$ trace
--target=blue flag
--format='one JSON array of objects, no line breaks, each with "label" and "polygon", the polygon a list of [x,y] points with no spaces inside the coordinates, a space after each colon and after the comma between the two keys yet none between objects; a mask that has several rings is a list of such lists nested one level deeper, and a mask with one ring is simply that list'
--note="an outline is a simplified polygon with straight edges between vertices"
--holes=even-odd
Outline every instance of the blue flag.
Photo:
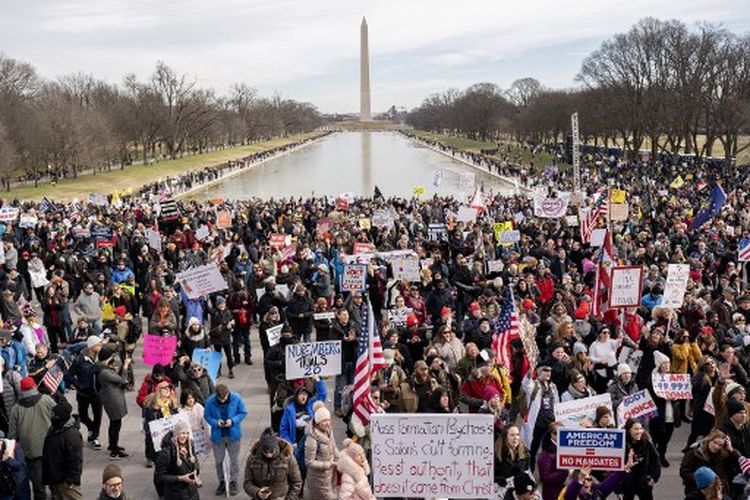
[{"label": "blue flag", "polygon": [[704,208],[696,215],[691,224],[691,229],[695,229],[699,228],[714,217],[719,214],[726,200],[727,196],[721,186],[717,184],[714,184],[710,197],[708,206]]}]

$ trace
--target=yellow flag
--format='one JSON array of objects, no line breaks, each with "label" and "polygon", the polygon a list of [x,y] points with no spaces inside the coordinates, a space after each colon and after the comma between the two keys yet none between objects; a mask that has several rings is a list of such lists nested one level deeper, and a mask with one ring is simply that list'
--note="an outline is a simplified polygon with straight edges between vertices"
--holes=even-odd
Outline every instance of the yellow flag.
[{"label": "yellow flag", "polygon": [[612,189],[610,194],[610,198],[612,203],[619,203],[621,204],[626,202],[626,191],[617,189]]},{"label": "yellow flag", "polygon": [[415,186],[413,189],[413,194],[418,197],[424,194],[425,192],[425,188],[421,186]]},{"label": "yellow flag", "polygon": [[678,177],[674,179],[674,181],[670,184],[670,188],[674,189],[678,189],[684,185],[685,183],[681,176],[678,175]]}]

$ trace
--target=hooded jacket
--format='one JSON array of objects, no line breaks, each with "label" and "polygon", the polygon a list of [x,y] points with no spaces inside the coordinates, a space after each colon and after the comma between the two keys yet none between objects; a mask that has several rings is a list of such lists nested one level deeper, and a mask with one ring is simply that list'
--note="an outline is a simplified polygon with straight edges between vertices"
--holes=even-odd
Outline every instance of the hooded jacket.
[{"label": "hooded jacket", "polygon": [[11,409],[9,417],[9,429],[8,438],[18,440],[26,454],[26,459],[33,459],[41,457],[43,453],[45,437],[52,424],[52,411],[55,406],[55,402],[49,395],[39,394],[37,389],[22,391],[17,404]]},{"label": "hooded jacket", "polygon": [[301,498],[303,482],[298,464],[293,455],[292,446],[283,439],[277,438],[278,450],[272,459],[265,458],[260,449],[260,443],[256,442],[252,447],[246,463],[243,488],[251,499],[259,498],[257,494],[262,487],[268,487],[271,493],[267,500],[296,500]]},{"label": "hooded jacket", "polygon": [[78,423],[72,415],[65,420],[59,420],[58,416],[54,414],[52,424],[44,442],[43,453],[43,474],[44,484],[53,485],[64,483],[80,485],[81,481],[83,460],[83,443]]},{"label": "hooded jacket", "polygon": [[341,474],[341,484],[339,490],[339,500],[375,500],[375,496],[370,488],[368,479],[369,471],[369,466],[365,460],[364,468],[358,464],[345,452],[341,452],[338,458],[337,469]]}]

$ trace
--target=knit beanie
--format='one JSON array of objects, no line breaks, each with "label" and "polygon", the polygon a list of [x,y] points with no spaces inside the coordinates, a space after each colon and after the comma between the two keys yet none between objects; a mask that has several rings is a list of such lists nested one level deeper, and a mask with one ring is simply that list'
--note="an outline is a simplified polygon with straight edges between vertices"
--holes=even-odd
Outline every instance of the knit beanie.
[{"label": "knit beanie", "polygon": [[266,453],[272,451],[276,451],[278,446],[278,442],[275,433],[271,427],[267,427],[262,433],[259,440],[260,449],[262,453]]},{"label": "knit beanie", "polygon": [[105,345],[100,351],[98,355],[98,360],[102,363],[106,362],[111,358],[114,353],[113,349],[107,345]]},{"label": "knit beanie", "polygon": [[111,463],[104,468],[102,479],[102,483],[106,483],[108,481],[113,478],[122,478],[122,472],[119,466],[115,464]]},{"label": "knit beanie", "polygon": [[348,438],[343,441],[344,451],[350,458],[354,459],[358,456],[365,456],[365,453],[362,447],[358,444],[352,441],[352,440]]},{"label": "knit beanie", "polygon": [[37,385],[35,381],[32,377],[24,377],[20,382],[20,390],[22,391],[26,391],[30,390],[38,388],[37,387]]},{"label": "knit beanie", "polygon": [[500,392],[494,386],[490,385],[488,385],[484,390],[483,395],[483,399],[488,402],[496,396],[500,396]]},{"label": "knit beanie", "polygon": [[659,351],[654,351],[654,355],[655,367],[657,368],[661,366],[663,364],[667,362],[670,362],[670,358],[663,353]]},{"label": "knit beanie", "polygon": [[186,420],[182,419],[178,419],[175,423],[173,429],[173,433],[175,436],[183,432],[190,432],[191,429],[189,424]]},{"label": "knit beanie", "polygon": [[321,401],[317,401],[313,406],[314,415],[314,419],[315,423],[319,424],[326,420],[330,420],[330,414],[329,410],[325,407],[325,403]]},{"label": "knit beanie", "polygon": [[616,375],[619,378],[621,375],[626,374],[632,374],[632,369],[629,364],[625,363],[620,363],[617,368]]},{"label": "knit beanie", "polygon": [[694,473],[694,480],[698,489],[703,489],[709,486],[717,477],[713,470],[706,466],[702,466],[697,469]]},{"label": "knit beanie", "polygon": [[573,349],[573,354],[576,355],[580,353],[586,353],[589,351],[588,350],[585,344],[581,342],[575,342]]},{"label": "knit beanie", "polygon": [[736,414],[746,410],[744,403],[738,401],[736,400],[732,399],[727,401],[726,408],[726,415],[730,418]]},{"label": "knit beanie", "polygon": [[739,459],[739,465],[742,472],[744,475],[750,474],[750,459],[747,458],[743,456],[742,455]]}]

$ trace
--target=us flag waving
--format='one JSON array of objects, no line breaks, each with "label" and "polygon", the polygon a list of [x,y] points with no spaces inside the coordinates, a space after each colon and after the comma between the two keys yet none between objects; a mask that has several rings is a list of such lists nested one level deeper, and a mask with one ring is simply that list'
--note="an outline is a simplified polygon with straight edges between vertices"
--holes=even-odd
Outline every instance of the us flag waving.
[{"label": "us flag waving", "polygon": [[609,193],[608,190],[601,193],[591,209],[587,214],[581,213],[580,216],[580,234],[582,243],[589,243],[591,240],[592,232],[596,227],[598,218],[601,216],[607,216],[609,209]]},{"label": "us flag waving", "polygon": [[353,415],[358,418],[362,425],[368,425],[370,420],[370,414],[377,413],[378,409],[371,397],[370,388],[370,382],[373,374],[379,369],[386,367],[380,337],[375,326],[375,320],[371,305],[368,301],[367,307],[363,311],[358,347],[358,357],[355,370],[353,397]]},{"label": "us flag waving", "polygon": [[503,366],[510,370],[511,368],[511,341],[516,338],[520,338],[519,327],[519,320],[514,297],[510,289],[504,299],[502,307],[496,326],[492,341],[492,346],[495,356],[494,364]]}]

